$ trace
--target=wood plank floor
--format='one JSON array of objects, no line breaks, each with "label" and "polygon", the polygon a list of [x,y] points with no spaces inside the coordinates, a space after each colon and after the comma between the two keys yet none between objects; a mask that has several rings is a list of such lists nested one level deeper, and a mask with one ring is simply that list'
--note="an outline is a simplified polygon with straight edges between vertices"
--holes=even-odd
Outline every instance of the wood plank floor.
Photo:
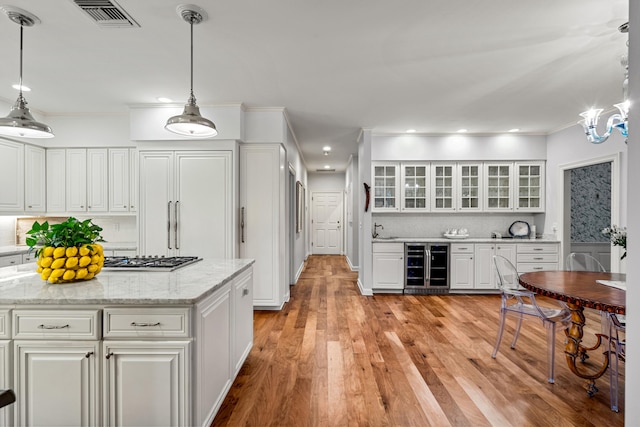
[{"label": "wood plank floor", "polygon": [[[356,286],[357,274],[350,272],[342,256],[310,256],[297,285],[291,287],[291,299],[281,311],[255,311],[254,346],[214,421],[213,426],[547,426],[622,426],[624,422],[624,391],[620,395],[621,412],[610,411],[608,375],[597,381],[598,393],[590,399],[583,388],[585,383],[569,371],[564,358],[562,333],[558,335],[556,351],[556,384],[546,383],[546,349],[544,329],[538,322],[525,322],[516,349],[509,348],[515,322],[510,319],[497,359],[490,356],[496,335],[500,298],[496,295],[435,295],[427,296],[389,295],[361,296]],[[592,311],[587,313],[586,336],[599,330],[599,315]],[[586,362],[600,360],[601,354],[595,353]],[[620,389],[625,390],[623,373],[620,378]]]}]

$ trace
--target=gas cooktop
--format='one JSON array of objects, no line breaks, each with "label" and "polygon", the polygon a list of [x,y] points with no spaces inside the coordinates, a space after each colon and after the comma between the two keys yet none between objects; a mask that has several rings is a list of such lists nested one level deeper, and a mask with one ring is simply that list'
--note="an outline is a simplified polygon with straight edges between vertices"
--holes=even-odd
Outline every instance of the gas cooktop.
[{"label": "gas cooktop", "polygon": [[105,257],[103,270],[120,271],[171,271],[191,264],[201,260],[202,258],[187,256],[168,257],[160,256],[138,256],[134,257],[118,256]]}]

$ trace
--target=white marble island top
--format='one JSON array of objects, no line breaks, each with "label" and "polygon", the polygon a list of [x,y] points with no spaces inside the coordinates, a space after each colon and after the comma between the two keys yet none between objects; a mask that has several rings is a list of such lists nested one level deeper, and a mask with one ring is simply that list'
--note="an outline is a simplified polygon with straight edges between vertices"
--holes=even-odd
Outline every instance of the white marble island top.
[{"label": "white marble island top", "polygon": [[244,271],[250,268],[255,261],[251,259],[210,260],[206,259],[170,272],[152,271],[123,271],[103,270],[93,280],[62,284],[50,284],[42,280],[39,274],[35,273],[36,263],[0,268],[0,305],[26,304],[49,305],[83,305],[87,304],[114,305],[149,305],[172,304],[193,304],[206,297]]}]

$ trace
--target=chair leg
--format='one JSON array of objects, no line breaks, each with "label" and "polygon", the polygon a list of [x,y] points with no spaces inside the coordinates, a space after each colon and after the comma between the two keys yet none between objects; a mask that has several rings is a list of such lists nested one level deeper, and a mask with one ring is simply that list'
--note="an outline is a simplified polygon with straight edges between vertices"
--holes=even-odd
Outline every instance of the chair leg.
[{"label": "chair leg", "polygon": [[513,339],[511,345],[511,349],[515,349],[516,344],[522,324],[523,317],[522,313],[518,318],[515,330]]},{"label": "chair leg", "polygon": [[492,355],[492,358],[496,358],[501,342],[503,334],[506,321],[506,310],[502,309],[501,310],[500,323],[499,325],[497,338]]},{"label": "chair leg", "polygon": [[619,364],[618,353],[619,349],[615,340],[617,337],[617,332],[612,325],[611,320],[607,318],[609,328],[608,332],[609,338],[608,342],[609,368],[610,390],[610,402],[611,410],[617,412],[619,411],[618,406],[618,388]]},{"label": "chair leg", "polygon": [[554,322],[545,321],[544,324],[546,329],[547,341],[547,353],[548,375],[548,382],[552,384],[554,383],[554,370],[555,348],[555,338],[556,326]]}]

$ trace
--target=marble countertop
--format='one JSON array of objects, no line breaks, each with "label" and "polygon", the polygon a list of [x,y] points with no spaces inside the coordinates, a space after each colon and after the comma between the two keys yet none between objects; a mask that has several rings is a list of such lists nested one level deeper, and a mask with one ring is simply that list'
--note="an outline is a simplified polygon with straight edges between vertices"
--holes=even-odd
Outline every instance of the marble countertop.
[{"label": "marble countertop", "polygon": [[[104,249],[109,250],[136,250],[138,245],[134,242],[100,242]],[[28,253],[29,247],[25,245],[10,245],[8,246],[0,246],[0,256],[19,255]]]},{"label": "marble countertop", "polygon": [[146,271],[102,271],[93,280],[62,284],[50,284],[42,280],[35,271],[36,265],[32,263],[0,268],[0,305],[27,304],[50,305],[82,305],[89,304],[112,305],[150,305],[173,304],[194,304],[209,295],[253,265],[254,260],[250,259],[211,260],[197,262],[170,272]]},{"label": "marble countertop", "polygon": [[380,243],[393,242],[400,243],[409,242],[448,243],[529,243],[557,243],[560,241],[556,239],[545,239],[539,238],[535,239],[523,238],[488,238],[470,237],[462,239],[453,239],[442,237],[380,237],[371,239],[373,243]]}]

